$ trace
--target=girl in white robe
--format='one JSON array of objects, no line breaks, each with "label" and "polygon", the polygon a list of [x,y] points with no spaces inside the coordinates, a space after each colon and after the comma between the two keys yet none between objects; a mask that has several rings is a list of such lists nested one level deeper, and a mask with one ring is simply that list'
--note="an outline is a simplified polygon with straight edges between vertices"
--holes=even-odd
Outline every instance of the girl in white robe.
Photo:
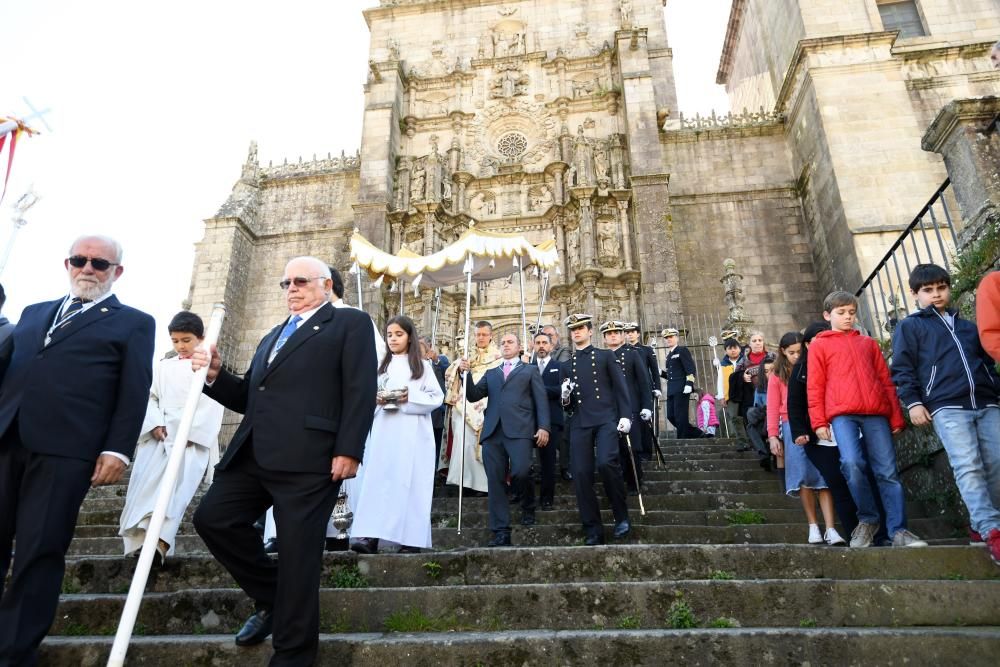
[{"label": "girl in white robe", "polygon": [[[190,356],[203,337],[203,323],[197,315],[184,311],[175,316],[168,327],[177,356],[159,361],[155,366],[146,415],[136,450],[119,532],[124,541],[124,554],[129,555],[142,547],[160,486],[191,384],[192,374]],[[184,458],[167,511],[157,547],[161,561],[168,553],[173,556],[175,536],[189,504],[211,464],[218,461],[218,438],[224,410],[220,404],[206,396],[201,395],[189,434]]]},{"label": "girl in white robe", "polygon": [[[353,542],[350,549],[363,553],[376,553],[379,540],[398,543],[405,553],[431,547],[431,508],[435,470],[435,453],[431,412],[442,404],[444,396],[429,362],[421,357],[419,340],[413,322],[405,316],[391,318],[386,326],[386,340],[389,350],[379,368],[379,392],[373,426],[365,450],[363,463],[365,471],[357,488],[354,519],[351,531]],[[393,405],[382,398],[383,391],[405,389],[405,394]]]}]

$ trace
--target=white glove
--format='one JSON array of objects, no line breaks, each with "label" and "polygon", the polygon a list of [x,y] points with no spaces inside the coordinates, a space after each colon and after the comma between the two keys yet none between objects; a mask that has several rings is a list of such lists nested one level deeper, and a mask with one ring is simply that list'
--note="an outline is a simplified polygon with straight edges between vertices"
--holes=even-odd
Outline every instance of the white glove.
[{"label": "white glove", "polygon": [[652,411],[648,409],[642,409],[640,412],[640,416],[642,420],[646,421],[650,421],[652,416]]},{"label": "white glove", "polygon": [[653,393],[654,397],[657,399],[661,398],[662,394],[661,390],[655,389],[654,388]]},{"label": "white glove", "polygon": [[617,430],[620,433],[629,433],[631,426],[631,421],[627,418],[621,418],[618,423]]},{"label": "white glove", "polygon": [[563,401],[568,401],[576,384],[572,382],[567,378],[563,382],[561,390],[561,397]]},{"label": "white glove", "polygon": [[713,358],[712,363],[713,367],[719,368],[721,364],[720,360],[717,358]]},{"label": "white glove", "polygon": [[684,394],[688,394],[692,393],[692,386],[687,384],[684,388],[683,392]]}]

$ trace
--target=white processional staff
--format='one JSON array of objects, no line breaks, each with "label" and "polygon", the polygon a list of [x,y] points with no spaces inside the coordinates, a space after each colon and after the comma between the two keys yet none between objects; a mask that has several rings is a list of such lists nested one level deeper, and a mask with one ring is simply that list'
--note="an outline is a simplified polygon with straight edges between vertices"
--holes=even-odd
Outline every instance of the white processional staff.
[{"label": "white processional staff", "polygon": [[[186,449],[184,445],[188,439],[197,407],[207,375],[208,365],[193,373],[188,395],[163,476],[160,482],[156,503],[146,531],[145,538],[125,604],[107,665],[109,667],[119,667],[123,666],[156,548],[164,521],[167,508],[172,498]],[[204,349],[209,350],[217,342],[225,314],[225,305],[215,304],[204,341]]]},{"label": "white processional staff", "polygon": [[431,347],[436,350],[437,335],[442,289],[438,286],[435,290],[433,312],[431,335]]},{"label": "white processional staff", "polygon": [[[464,474],[465,470],[464,461],[468,428],[466,415],[468,410],[467,391],[471,373],[471,369],[463,374],[463,382],[462,397],[463,405],[462,418],[463,422],[462,429],[462,441],[459,453],[460,481],[458,494],[458,513],[457,534],[461,536],[462,528],[463,506]],[[465,339],[463,353],[469,358],[471,307],[471,297],[472,275],[474,268],[473,254],[470,250],[464,268],[466,276]]]},{"label": "white processional staff", "polygon": [[0,276],[2,276],[11,253],[18,233],[27,223],[25,217],[25,213],[41,199],[34,191],[30,185],[28,191],[19,198],[12,206],[15,212],[12,217],[13,227],[2,257],[0,260]]},{"label": "white processional staff", "polygon": [[[724,398],[724,382],[722,369],[716,349],[719,340],[713,335],[708,338],[708,343],[712,351],[717,373],[717,386],[716,399],[720,401]],[[728,421],[725,408],[721,410],[724,428],[726,433],[726,437],[730,437],[730,431],[728,425]]]},{"label": "white processional staff", "polygon": [[514,267],[518,270],[521,309],[522,331],[521,345],[522,347],[522,354],[526,352],[528,344],[527,336],[526,312],[524,286],[524,277],[521,256],[515,256],[514,261]]}]

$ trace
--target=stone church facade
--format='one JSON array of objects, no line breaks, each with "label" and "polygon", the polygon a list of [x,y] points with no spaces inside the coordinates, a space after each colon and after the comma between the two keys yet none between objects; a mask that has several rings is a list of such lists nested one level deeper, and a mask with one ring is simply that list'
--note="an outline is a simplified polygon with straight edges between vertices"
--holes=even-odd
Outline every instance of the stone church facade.
[{"label": "stone church facade", "polygon": [[[204,314],[219,300],[230,308],[222,344],[236,368],[245,367],[259,338],[283,316],[283,299],[276,285],[286,260],[302,253],[322,257],[346,274],[348,303],[357,303],[347,241],[355,228],[382,249],[430,254],[470,227],[523,234],[535,242],[555,238],[561,261],[559,274],[552,274],[541,320],[554,323],[574,311],[638,321],[648,334],[682,317],[726,316],[722,260],[732,256],[742,277],[746,316],[774,336],[816,317],[823,293],[835,287],[854,288],[947,175],[938,156],[920,151],[920,137],[938,109],[951,99],[995,92],[1000,78],[989,66],[987,51],[1000,33],[1000,7],[995,0],[921,0],[904,4],[859,0],[734,0],[719,72],[735,108],[754,110],[721,118],[685,119],[678,108],[661,0],[384,0],[364,13],[371,32],[363,130],[358,154],[262,168],[252,147],[239,181],[198,242],[188,306]],[[472,317],[512,328],[521,321],[517,278],[474,286]],[[444,291],[438,336],[451,352],[464,324],[464,287]],[[400,295],[363,278],[363,304],[377,319],[398,311]],[[434,293],[406,291],[405,312],[429,332]],[[542,285],[538,276],[526,275],[525,288],[531,320],[538,314]],[[914,5],[923,35],[913,35],[912,14],[891,5]]]}]

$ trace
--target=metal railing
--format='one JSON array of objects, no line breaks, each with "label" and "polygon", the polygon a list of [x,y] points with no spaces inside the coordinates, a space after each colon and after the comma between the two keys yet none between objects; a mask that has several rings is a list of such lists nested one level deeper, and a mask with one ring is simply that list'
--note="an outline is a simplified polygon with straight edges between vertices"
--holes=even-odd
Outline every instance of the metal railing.
[{"label": "metal railing", "polygon": [[914,265],[934,262],[949,271],[959,241],[955,225],[957,207],[950,181],[946,179],[886,253],[855,293],[859,300],[859,318],[871,336],[883,341],[890,339],[896,324],[909,313],[912,299],[908,285],[908,277]]}]

